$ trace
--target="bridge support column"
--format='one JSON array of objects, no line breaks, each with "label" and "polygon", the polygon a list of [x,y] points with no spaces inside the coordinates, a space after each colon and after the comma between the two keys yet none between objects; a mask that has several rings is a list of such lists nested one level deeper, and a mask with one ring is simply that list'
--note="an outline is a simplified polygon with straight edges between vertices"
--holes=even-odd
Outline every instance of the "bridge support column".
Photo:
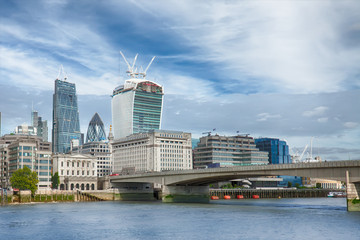
[{"label": "bridge support column", "polygon": [[162,190],[162,201],[166,203],[209,203],[209,187],[207,186],[169,186],[163,185]]},{"label": "bridge support column", "polygon": [[350,183],[349,180],[349,173],[350,172],[346,171],[346,183],[347,201],[347,210],[350,211],[360,211],[360,197],[359,199],[360,193],[360,182],[354,183]]},{"label": "bridge support column", "polygon": [[[153,187],[151,183],[112,183],[113,187],[118,189],[120,195],[119,200],[124,201],[151,201],[155,200],[154,195],[154,191]],[[114,197],[115,200],[118,197]]]}]

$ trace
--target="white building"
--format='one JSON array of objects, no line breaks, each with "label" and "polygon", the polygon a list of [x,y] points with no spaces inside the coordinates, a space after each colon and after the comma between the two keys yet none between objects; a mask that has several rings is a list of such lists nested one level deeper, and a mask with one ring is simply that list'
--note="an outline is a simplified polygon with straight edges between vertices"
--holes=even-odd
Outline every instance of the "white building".
[{"label": "white building", "polygon": [[75,189],[86,190],[97,190],[97,169],[96,158],[90,155],[74,154],[57,154],[53,156],[53,173],[58,172],[60,179],[59,190],[71,190]]},{"label": "white building", "polygon": [[136,172],[163,171],[164,170],[180,170],[191,169],[193,168],[192,157],[191,133],[187,133],[178,131],[154,130],[148,131],[150,132],[133,134],[127,137],[116,140],[112,143],[113,151],[114,173],[120,173],[132,168]]},{"label": "white building", "polygon": [[75,147],[72,149],[72,153],[88,154],[96,157],[97,159],[97,176],[100,177],[107,176],[111,174],[112,170],[111,148],[111,144],[108,142],[102,141],[104,142],[88,142],[83,145]]}]

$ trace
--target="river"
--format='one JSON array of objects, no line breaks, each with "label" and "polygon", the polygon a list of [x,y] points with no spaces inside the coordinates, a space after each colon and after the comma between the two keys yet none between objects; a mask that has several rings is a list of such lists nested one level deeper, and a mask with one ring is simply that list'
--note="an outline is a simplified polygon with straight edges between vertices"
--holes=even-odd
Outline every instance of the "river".
[{"label": "river", "polygon": [[46,239],[162,239],[284,239],[309,239],[313,240],[324,239],[360,239],[360,212],[346,212],[346,198],[304,198],[302,199],[265,199],[223,200],[213,201],[209,204],[167,204],[159,202],[86,202],[12,205],[0,207],[0,240],[15,239],[39,240]]}]

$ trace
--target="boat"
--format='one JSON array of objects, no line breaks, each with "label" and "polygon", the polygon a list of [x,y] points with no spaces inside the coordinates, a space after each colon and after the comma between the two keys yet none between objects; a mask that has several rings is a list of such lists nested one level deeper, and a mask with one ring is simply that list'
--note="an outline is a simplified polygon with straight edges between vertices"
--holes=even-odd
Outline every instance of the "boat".
[{"label": "boat", "polygon": [[346,193],[344,192],[328,192],[330,193],[326,196],[328,197],[332,197],[337,198],[342,197],[346,197]]}]

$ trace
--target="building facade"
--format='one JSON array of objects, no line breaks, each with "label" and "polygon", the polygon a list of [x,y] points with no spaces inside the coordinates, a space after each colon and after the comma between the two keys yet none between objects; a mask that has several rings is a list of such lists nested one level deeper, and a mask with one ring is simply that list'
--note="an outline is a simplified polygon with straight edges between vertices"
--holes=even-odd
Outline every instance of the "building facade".
[{"label": "building facade", "polygon": [[76,189],[83,190],[97,190],[97,173],[96,158],[90,155],[76,154],[54,154],[53,157],[53,173],[58,172],[60,180],[59,189],[62,190],[72,190]]},{"label": "building facade", "polygon": [[118,87],[113,91],[112,100],[112,119],[114,134],[114,138],[117,139],[123,138],[129,135],[136,133],[146,132],[153,129],[160,129],[161,125],[163,98],[163,87],[154,82],[144,79],[131,78],[131,79],[125,81],[125,84]]},{"label": "building facade", "polygon": [[256,147],[255,142],[253,138],[248,136],[233,136],[229,137],[225,136],[213,135],[214,136],[209,135],[201,138],[197,146],[194,150],[194,168],[221,167],[229,167],[236,166],[253,165],[268,164],[268,153],[261,151]]},{"label": "building facade", "polygon": [[79,153],[82,154],[90,155],[96,157],[97,172],[96,173],[98,177],[101,177],[110,175],[112,171],[112,160],[111,145],[109,142],[105,141],[100,141],[102,142],[88,142],[81,146],[73,148],[72,151],[73,154]]},{"label": "building facade", "polygon": [[191,141],[191,133],[187,133],[178,131],[156,130],[147,131],[149,132],[133,134],[127,137],[112,141],[114,169],[114,173],[124,173],[130,169],[136,172],[150,172],[155,171],[178,170],[193,169]]},{"label": "building facade", "polygon": [[47,122],[46,120],[42,120],[42,117],[39,117],[37,111],[32,111],[31,115],[32,125],[34,127],[37,129],[37,136],[41,137],[43,140],[44,141],[48,141],[48,127]]},{"label": "building facade", "polygon": [[4,187],[9,187],[11,184],[9,180],[13,172],[26,166],[37,173],[39,181],[38,186],[39,189],[49,189],[51,186],[51,173],[52,169],[51,156],[52,155],[50,142],[46,142],[37,136],[25,135],[6,135],[0,138],[0,151],[2,171],[1,175]]},{"label": "building facade", "polygon": [[291,163],[291,157],[289,151],[289,146],[288,146],[286,141],[274,138],[259,138],[254,140],[257,148],[261,151],[265,151],[268,152],[269,156],[269,163],[272,164],[286,164]]},{"label": "building facade", "polygon": [[55,92],[53,96],[53,124],[52,133],[53,153],[66,153],[70,151],[71,140],[78,139],[81,144],[81,137],[79,120],[79,116],[76,91],[75,84],[67,82],[65,77],[65,81],[59,80],[60,79],[55,80]]}]

